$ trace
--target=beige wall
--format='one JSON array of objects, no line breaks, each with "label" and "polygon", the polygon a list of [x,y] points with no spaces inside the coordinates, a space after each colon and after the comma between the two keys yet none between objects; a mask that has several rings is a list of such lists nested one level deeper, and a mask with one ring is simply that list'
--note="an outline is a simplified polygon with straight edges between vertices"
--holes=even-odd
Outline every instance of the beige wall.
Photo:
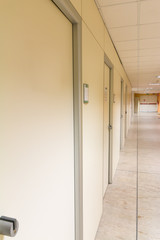
[{"label": "beige wall", "polygon": [[[82,26],[82,71],[83,83],[89,83],[89,102],[87,105],[83,104],[83,181],[84,195],[83,199],[84,209],[84,240],[94,240],[94,239],[102,212],[102,200],[103,202],[102,193],[102,170],[103,148],[103,78],[104,52],[106,54],[114,66],[114,84],[113,82],[114,87],[113,92],[115,95],[115,103],[113,103],[113,176],[115,172],[119,158],[120,140],[120,89],[121,77],[124,81],[124,87],[126,83],[128,87],[128,114],[127,123],[129,128],[130,122],[131,87],[126,75],[117,55],[105,26],[96,6],[94,0],[70,0],[81,15],[83,23]],[[125,98],[124,103],[125,105]]]},{"label": "beige wall", "polygon": [[[83,83],[89,83],[89,104],[83,104],[83,187],[84,191],[83,196],[84,236],[84,240],[94,240],[102,212],[103,194],[102,188],[103,186],[103,173],[102,165],[103,159],[103,81],[104,59],[104,52],[108,57],[114,66],[113,75],[113,85],[114,87],[113,92],[115,95],[115,103],[113,103],[113,176],[115,172],[119,158],[120,138],[120,92],[121,78],[128,87],[128,125],[129,127],[131,115],[130,112],[131,87],[123,67],[120,62],[108,33],[96,6],[94,0],[70,0],[82,17],[82,73]],[[17,25],[21,27],[21,21],[26,25],[21,29],[22,33],[20,44],[27,42],[34,42],[34,44],[30,50],[25,52],[32,55],[36,50],[37,58],[37,62],[39,59],[37,41],[51,32],[51,28],[47,28],[48,25],[44,25],[43,18],[50,23],[51,16],[47,15],[48,19],[43,13],[43,5],[34,0],[30,1],[17,1],[13,4],[27,4],[29,12],[32,16],[35,22],[35,29],[34,34],[26,35],[26,30],[30,32],[30,27],[27,20],[25,18],[28,13],[26,7],[24,10],[24,15],[22,11],[18,11],[21,16],[15,14],[16,22],[11,29],[13,33],[17,31]],[[50,54],[50,49],[46,51],[44,48],[45,59],[41,59],[42,69],[45,63],[47,72],[48,64],[52,68],[50,60],[46,65],[46,60]],[[22,75],[27,74],[30,67],[31,62],[28,62],[25,67],[20,69]],[[8,54],[12,53],[16,55],[14,44]],[[9,8],[3,9],[2,13],[10,10],[12,14],[12,9],[10,4]],[[35,31],[38,31],[37,40],[34,35]],[[34,75],[38,74],[38,66],[36,65],[37,72],[34,73]],[[9,41],[9,36],[6,35],[6,41]],[[65,93],[65,85],[63,84],[62,88]],[[35,9],[37,9],[33,15],[33,5]],[[42,25],[44,29],[44,33],[41,32]],[[39,18],[42,20],[41,24],[39,24]],[[39,11],[37,8],[37,3],[40,9]],[[30,18],[31,26],[33,22]],[[37,13],[41,13],[39,17]],[[50,46],[52,49],[52,45],[50,42]],[[48,46],[47,41],[45,46]],[[53,55],[56,56],[54,51]],[[19,16],[21,20],[19,22]],[[42,1],[44,4],[45,0]],[[36,27],[38,23],[38,28]],[[19,80],[21,83],[21,78]]]},{"label": "beige wall", "polygon": [[115,102],[113,104],[113,177],[115,172],[119,158],[120,142],[120,110],[121,92],[121,77],[116,69],[114,71],[114,86]]},{"label": "beige wall", "polygon": [[[103,142],[103,56],[103,52],[102,50],[95,40],[85,24],[83,22],[82,29],[82,37],[83,35],[82,44],[83,48],[82,55],[82,65],[83,71],[82,75],[84,83],[89,83],[89,103],[84,105],[83,106],[83,168],[83,176],[84,200],[83,204],[84,208],[84,239],[94,239],[95,233],[92,229],[97,229],[102,209],[102,160],[103,154],[102,150]],[[94,214],[94,220],[93,217],[93,212]]]},{"label": "beige wall", "polygon": [[[82,71],[83,83],[89,83],[89,102],[87,105],[83,104],[83,181],[84,195],[83,199],[84,209],[84,240],[94,240],[94,239],[102,212],[102,204],[103,200],[102,195],[102,170],[103,148],[103,78],[104,56],[104,52],[106,54],[114,66],[113,75],[114,73],[114,87],[113,92],[115,95],[115,103],[113,103],[113,176],[115,172],[119,158],[120,140],[120,89],[121,79],[124,79],[124,87],[126,83],[128,87],[128,113],[127,122],[128,128],[130,124],[131,114],[131,86],[117,55],[105,26],[96,6],[94,0],[71,0],[71,1],[79,13],[82,17],[83,24],[82,25]],[[125,104],[125,96],[124,98],[124,106]]]}]

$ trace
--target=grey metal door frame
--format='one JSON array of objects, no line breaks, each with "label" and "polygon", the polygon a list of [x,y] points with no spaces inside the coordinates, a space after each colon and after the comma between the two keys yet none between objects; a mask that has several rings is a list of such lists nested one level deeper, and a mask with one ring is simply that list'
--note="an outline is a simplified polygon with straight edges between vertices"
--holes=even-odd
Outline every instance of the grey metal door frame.
[{"label": "grey metal door frame", "polygon": [[127,110],[128,106],[128,88],[126,83],[125,88],[125,139],[127,136],[127,126],[128,112],[128,108]]},{"label": "grey metal door frame", "polygon": [[124,94],[124,82],[122,78],[121,80],[121,96],[120,111],[120,149],[122,149],[123,145],[123,129],[124,131],[123,122],[123,116],[124,118],[123,113],[123,104],[124,100],[123,102],[124,98],[123,100]]},{"label": "grey metal door frame", "polygon": [[109,127],[108,125],[109,133],[109,140],[108,157],[108,162],[109,166],[108,167],[108,183],[110,184],[112,183],[113,175],[113,167],[112,154],[113,136],[113,74],[114,68],[112,63],[109,58],[108,58],[106,54],[104,54],[104,64],[105,64],[109,67],[110,71],[109,78]]}]

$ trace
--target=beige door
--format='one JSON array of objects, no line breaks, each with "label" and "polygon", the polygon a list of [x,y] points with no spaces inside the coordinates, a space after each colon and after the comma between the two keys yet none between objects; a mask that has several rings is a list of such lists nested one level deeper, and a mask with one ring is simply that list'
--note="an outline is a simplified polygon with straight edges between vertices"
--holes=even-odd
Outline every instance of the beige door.
[{"label": "beige door", "polygon": [[105,63],[104,68],[104,152],[103,169],[103,194],[104,194],[108,185],[108,181],[109,163],[109,128],[108,130],[109,124],[109,120],[110,120],[109,116],[109,112],[110,96],[109,97],[110,91],[110,70],[109,68]]},{"label": "beige door", "polygon": [[74,166],[73,111],[73,87],[72,64],[72,25],[56,6],[50,1],[39,0],[17,1],[4,0],[0,4],[0,27],[1,31],[0,46],[1,57],[0,64],[0,111],[1,115],[0,132],[0,143],[1,147],[0,154],[0,215],[5,215],[19,219],[20,229],[14,240],[49,240],[53,239],[62,240],[74,240]]}]

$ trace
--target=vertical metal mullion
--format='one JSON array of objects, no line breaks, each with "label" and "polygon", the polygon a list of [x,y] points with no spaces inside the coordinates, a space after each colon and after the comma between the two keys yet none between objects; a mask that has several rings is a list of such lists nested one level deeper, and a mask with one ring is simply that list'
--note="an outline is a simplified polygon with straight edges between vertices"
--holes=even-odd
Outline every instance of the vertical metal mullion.
[{"label": "vertical metal mullion", "polygon": [[[113,86],[112,77],[112,71],[110,67],[109,70],[109,125],[113,127],[112,111],[113,105],[113,88],[112,90]],[[112,127],[109,131],[109,182],[111,185],[112,181],[112,136],[113,132]]]},{"label": "vertical metal mullion", "polygon": [[83,190],[82,173],[83,169],[82,156],[82,95],[81,69],[82,68],[81,63],[81,44],[82,46],[81,39],[81,24],[73,24],[73,56],[74,76],[74,136],[75,158],[75,239],[78,240],[82,240],[83,238]]},{"label": "vertical metal mullion", "polygon": [[[139,114],[138,112],[137,119],[137,168],[136,185],[136,240],[138,240],[139,236],[138,234],[139,232],[139,224],[138,220],[139,210],[139,178]],[[137,87],[138,89],[139,81],[139,74],[140,56],[140,42],[139,44],[140,38],[140,16],[141,8],[141,4],[140,0],[138,0],[137,3],[137,34],[137,38],[138,44],[137,42],[138,47],[137,62]]]}]

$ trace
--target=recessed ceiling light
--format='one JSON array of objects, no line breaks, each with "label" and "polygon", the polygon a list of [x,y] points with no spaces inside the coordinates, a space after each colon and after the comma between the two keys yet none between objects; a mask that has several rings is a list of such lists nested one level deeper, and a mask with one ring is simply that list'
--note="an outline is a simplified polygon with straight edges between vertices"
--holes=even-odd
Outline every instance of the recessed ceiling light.
[{"label": "recessed ceiling light", "polygon": [[154,85],[155,86],[160,85],[160,83],[151,83],[148,85]]}]

